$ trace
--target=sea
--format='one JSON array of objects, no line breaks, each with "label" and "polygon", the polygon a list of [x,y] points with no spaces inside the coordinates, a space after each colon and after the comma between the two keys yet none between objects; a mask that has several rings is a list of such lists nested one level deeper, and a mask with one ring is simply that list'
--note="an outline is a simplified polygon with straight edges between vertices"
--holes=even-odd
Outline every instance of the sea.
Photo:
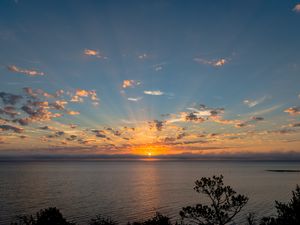
[{"label": "sea", "polygon": [[200,203],[207,203],[207,198],[193,190],[194,182],[202,177],[209,177],[215,175],[223,175],[225,184],[230,186],[238,193],[248,196],[249,200],[247,204],[236,218],[236,224],[242,224],[248,212],[254,213],[257,220],[263,216],[276,215],[275,201],[288,202],[296,185],[300,183],[300,172],[273,172],[268,170],[300,170],[300,162],[264,161],[221,161],[187,160],[162,161],[156,160],[135,160],[127,161],[123,160],[75,161],[12,161],[0,162],[0,225],[7,225],[19,215],[32,214],[43,208],[52,207],[57,207],[68,220],[81,224],[85,224],[96,215],[108,216],[121,224],[125,224],[129,221],[142,221],[154,216],[157,211],[168,216],[174,221],[180,221],[179,212],[183,207]]}]

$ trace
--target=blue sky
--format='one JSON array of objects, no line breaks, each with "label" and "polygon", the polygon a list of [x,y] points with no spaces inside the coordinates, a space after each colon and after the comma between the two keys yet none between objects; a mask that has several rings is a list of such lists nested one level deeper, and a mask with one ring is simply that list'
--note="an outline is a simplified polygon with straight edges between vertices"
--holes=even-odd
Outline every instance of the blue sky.
[{"label": "blue sky", "polygon": [[[25,152],[46,153],[53,152],[57,153],[142,154],[183,154],[270,152],[299,152],[300,82],[300,2],[295,1],[40,1],[0,1],[0,89],[2,98],[0,104],[0,150],[2,154]],[[12,103],[12,95],[22,96]]]}]

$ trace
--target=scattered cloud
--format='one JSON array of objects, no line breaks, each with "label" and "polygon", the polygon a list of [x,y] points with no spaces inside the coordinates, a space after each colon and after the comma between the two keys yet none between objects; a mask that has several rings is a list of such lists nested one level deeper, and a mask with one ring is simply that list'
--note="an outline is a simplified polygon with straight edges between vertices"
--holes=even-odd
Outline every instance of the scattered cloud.
[{"label": "scattered cloud", "polygon": [[296,107],[291,107],[283,111],[290,114],[289,115],[295,116],[293,115],[299,115],[300,113],[300,106]]},{"label": "scattered cloud", "polygon": [[222,58],[215,60],[208,60],[200,58],[194,58],[194,61],[198,63],[209,65],[216,67],[221,67],[228,63],[229,60],[224,58]]},{"label": "scattered cloud", "polygon": [[298,13],[300,12],[300,3],[298,3],[298,5],[297,3],[293,9],[293,11],[294,11]]},{"label": "scattered cloud", "polygon": [[95,90],[91,90],[77,89],[74,96],[74,94],[72,95],[71,93],[71,97],[72,96],[70,101],[73,102],[83,102],[83,98],[81,97],[89,97],[93,103],[94,105],[98,105],[100,100],[99,99]]},{"label": "scattered cloud", "polygon": [[250,108],[257,106],[257,105],[262,103],[269,98],[266,96],[264,96],[260,98],[255,100],[251,100],[247,99],[242,102]]},{"label": "scattered cloud", "polygon": [[56,101],[49,104],[49,105],[53,107],[54,109],[59,110],[63,110],[65,109],[65,105],[69,103],[63,100],[58,100]]},{"label": "scattered cloud", "polygon": [[127,98],[127,100],[137,102],[141,100],[142,98],[143,97],[139,97],[133,98],[134,97],[131,97]]},{"label": "scattered cloud", "polygon": [[139,86],[141,83],[140,81],[132,80],[124,80],[122,86],[124,89],[126,88]]},{"label": "scattered cloud", "polygon": [[103,55],[97,50],[89,49],[85,49],[83,53],[85,54],[83,55],[89,56],[93,56],[99,58],[107,59],[107,57]]},{"label": "scattered cloud", "polygon": [[142,53],[144,54],[138,55],[139,60],[140,59],[144,59],[148,58],[148,55],[146,53]]},{"label": "scattered cloud", "polygon": [[41,76],[46,75],[42,72],[40,72],[36,70],[28,69],[24,69],[18,68],[18,67],[14,65],[9,65],[11,66],[7,66],[7,69],[12,72],[26,74],[24,75],[33,76]]},{"label": "scattered cloud", "polygon": [[153,69],[158,72],[159,71],[163,70],[163,68],[166,63],[159,63],[161,64],[157,64],[153,65]]},{"label": "scattered cloud", "polygon": [[255,116],[267,114],[272,112],[276,110],[281,107],[282,107],[282,104],[277,104],[279,105],[275,105],[268,108],[257,111],[251,113],[251,115],[257,115]]},{"label": "scattered cloud", "polygon": [[70,115],[79,115],[81,113],[77,111],[71,111],[73,110],[65,112]]},{"label": "scattered cloud", "polygon": [[153,128],[157,130],[158,131],[162,131],[163,128],[166,122],[165,121],[153,120],[155,121],[148,122],[150,129],[154,129]]},{"label": "scattered cloud", "polygon": [[164,95],[164,92],[163,92],[159,90],[148,90],[144,91],[144,94],[148,95],[152,95],[157,96]]}]

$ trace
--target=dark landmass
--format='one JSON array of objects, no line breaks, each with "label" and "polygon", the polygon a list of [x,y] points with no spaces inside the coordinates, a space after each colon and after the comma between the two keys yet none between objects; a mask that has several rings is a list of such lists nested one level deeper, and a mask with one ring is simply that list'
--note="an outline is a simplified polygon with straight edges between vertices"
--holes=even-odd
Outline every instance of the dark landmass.
[{"label": "dark landmass", "polygon": [[267,170],[265,171],[273,172],[277,172],[281,173],[288,172],[300,172],[300,170]]}]

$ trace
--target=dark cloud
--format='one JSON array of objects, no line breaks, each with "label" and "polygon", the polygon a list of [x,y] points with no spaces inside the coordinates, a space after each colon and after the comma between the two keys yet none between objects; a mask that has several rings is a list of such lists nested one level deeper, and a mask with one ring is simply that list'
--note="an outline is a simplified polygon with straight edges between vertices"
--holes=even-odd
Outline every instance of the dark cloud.
[{"label": "dark cloud", "polygon": [[65,134],[65,132],[63,131],[56,131],[55,134],[57,136],[61,136]]},{"label": "dark cloud", "polygon": [[4,92],[0,92],[0,97],[2,100],[4,104],[14,105],[20,101],[23,97],[20,95],[16,95]]},{"label": "dark cloud", "polygon": [[7,106],[2,109],[0,107],[0,114],[8,115],[9,117],[13,118],[18,115],[20,114],[20,113],[16,111],[15,107],[11,106]]},{"label": "dark cloud", "polygon": [[5,124],[4,125],[0,125],[0,130],[5,131],[10,131],[10,130],[16,133],[22,133],[23,131],[23,129],[18,127],[13,126]]},{"label": "dark cloud", "polygon": [[31,120],[30,118],[21,118],[13,120],[13,122],[16,122],[23,126],[25,126],[30,125],[28,124],[32,121]]},{"label": "dark cloud", "polygon": [[300,122],[297,123],[289,124],[290,127],[300,127]]},{"label": "dark cloud", "polygon": [[283,129],[274,130],[270,131],[267,131],[267,133],[274,134],[292,134],[298,132],[294,129],[283,128]]},{"label": "dark cloud", "polygon": [[200,123],[205,121],[205,119],[203,117],[199,116],[194,112],[190,112],[192,113],[188,113],[185,117],[185,120],[188,121],[198,122]]},{"label": "dark cloud", "polygon": [[250,120],[257,121],[262,121],[265,119],[263,117],[259,117],[254,116],[250,118],[252,119]]},{"label": "dark cloud", "polygon": [[39,127],[39,129],[44,130],[53,130],[55,129],[49,126],[41,126],[43,127]]},{"label": "dark cloud", "polygon": [[162,131],[163,128],[165,124],[165,121],[153,120],[155,121],[148,122],[150,129],[154,129],[153,128],[157,130],[158,131]]}]

